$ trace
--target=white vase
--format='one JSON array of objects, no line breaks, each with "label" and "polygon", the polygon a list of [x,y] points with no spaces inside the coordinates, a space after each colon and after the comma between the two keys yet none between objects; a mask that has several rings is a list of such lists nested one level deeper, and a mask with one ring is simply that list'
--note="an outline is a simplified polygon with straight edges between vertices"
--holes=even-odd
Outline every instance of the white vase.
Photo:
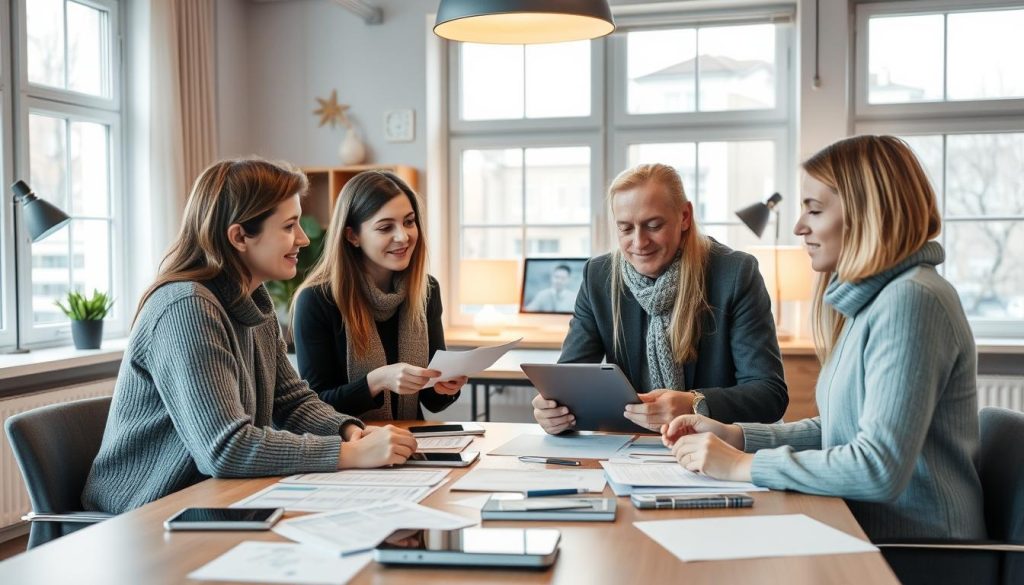
[{"label": "white vase", "polygon": [[363,162],[366,156],[366,149],[361,139],[359,132],[355,127],[350,127],[346,133],[346,135],[339,148],[339,154],[342,164],[347,165],[357,165]]}]

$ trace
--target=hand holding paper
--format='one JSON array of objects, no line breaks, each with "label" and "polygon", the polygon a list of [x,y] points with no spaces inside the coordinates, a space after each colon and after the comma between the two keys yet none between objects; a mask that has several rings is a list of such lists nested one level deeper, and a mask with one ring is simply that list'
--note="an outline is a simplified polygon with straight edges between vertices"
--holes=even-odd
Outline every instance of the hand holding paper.
[{"label": "hand holding paper", "polygon": [[485,370],[492,365],[508,351],[518,345],[522,338],[501,345],[477,348],[467,351],[454,351],[440,350],[436,351],[427,368],[440,372],[439,376],[431,377],[421,388],[430,388],[440,381],[449,381],[462,376],[469,376]]}]

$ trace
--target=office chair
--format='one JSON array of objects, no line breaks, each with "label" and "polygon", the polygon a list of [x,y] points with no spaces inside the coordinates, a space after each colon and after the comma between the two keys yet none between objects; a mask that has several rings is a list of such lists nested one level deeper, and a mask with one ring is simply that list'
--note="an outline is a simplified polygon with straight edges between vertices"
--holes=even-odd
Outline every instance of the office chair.
[{"label": "office chair", "polygon": [[101,397],[46,406],[12,416],[6,422],[5,427],[14,456],[22,472],[33,510],[23,518],[31,523],[29,549],[89,525],[110,518],[112,514],[82,511],[81,497],[89,472],[100,446],[111,403],[111,397]]},{"label": "office chair", "polygon": [[980,450],[977,465],[983,491],[986,527],[990,541],[976,542],[934,540],[923,542],[876,542],[886,559],[905,585],[959,583],[1002,585],[1018,585],[1024,583],[1024,447],[1024,413],[987,406],[980,411]]}]

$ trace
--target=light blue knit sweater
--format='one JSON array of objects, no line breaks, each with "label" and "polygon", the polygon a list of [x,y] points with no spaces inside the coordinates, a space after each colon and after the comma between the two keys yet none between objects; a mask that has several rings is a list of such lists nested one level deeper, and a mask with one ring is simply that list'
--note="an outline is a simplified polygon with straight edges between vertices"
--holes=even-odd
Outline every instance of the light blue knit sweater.
[{"label": "light blue knit sweater", "polygon": [[146,302],[136,322],[120,368],[103,440],[83,493],[85,509],[121,513],[211,477],[248,477],[336,470],[341,442],[340,429],[349,422],[362,426],[358,419],[341,414],[320,400],[289,364],[269,295],[263,286],[238,303],[231,303],[238,288],[220,279],[204,283],[188,282],[168,284],[158,289]]},{"label": "light blue knit sweater", "polygon": [[973,463],[979,444],[976,384],[977,357],[973,336],[955,290],[933,268],[944,261],[944,250],[932,241],[896,267],[858,283],[832,282],[824,299],[848,319],[833,354],[821,371],[815,391],[820,417],[781,425],[743,424],[746,452],[753,452],[752,481],[763,487],[843,497],[870,538],[986,538],[980,482]]}]

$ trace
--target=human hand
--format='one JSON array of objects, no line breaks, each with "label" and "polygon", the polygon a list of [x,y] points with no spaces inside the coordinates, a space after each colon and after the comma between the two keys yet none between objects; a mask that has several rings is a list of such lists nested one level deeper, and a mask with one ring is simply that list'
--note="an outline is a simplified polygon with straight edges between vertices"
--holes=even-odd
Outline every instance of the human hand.
[{"label": "human hand", "polygon": [[743,430],[738,425],[722,423],[702,415],[689,414],[675,417],[669,424],[661,426],[662,440],[666,447],[671,447],[682,436],[704,433],[710,433],[722,439],[735,449],[742,450],[744,446]]},{"label": "human hand", "polygon": [[626,405],[624,415],[628,419],[637,424],[657,432],[663,425],[669,423],[674,418],[683,414],[692,413],[694,396],[691,392],[687,392],[664,389],[657,389],[645,394],[638,394],[642,404]]},{"label": "human hand", "polygon": [[545,399],[538,393],[531,402],[534,408],[533,415],[542,428],[548,433],[554,435],[573,428],[575,423],[575,416],[569,412],[568,408],[560,405],[554,401]]},{"label": "human hand", "polygon": [[672,446],[672,454],[684,468],[721,480],[750,482],[753,455],[745,453],[728,444],[725,440],[708,431],[703,433],[683,435],[676,440]]},{"label": "human hand", "polygon": [[338,469],[361,468],[369,468],[401,464],[405,462],[412,453],[416,451],[417,445],[415,437],[407,430],[388,425],[383,427],[368,427],[364,429],[358,438],[342,444],[338,465]]},{"label": "human hand", "polygon": [[402,395],[414,394],[420,391],[430,379],[441,375],[440,371],[422,368],[406,363],[397,363],[378,368],[370,372],[367,376],[367,382],[374,397],[383,391],[389,391]]},{"label": "human hand", "polygon": [[438,394],[447,395],[453,395],[459,392],[462,387],[468,382],[468,376],[459,376],[448,381],[439,381],[434,385],[434,389]]}]

